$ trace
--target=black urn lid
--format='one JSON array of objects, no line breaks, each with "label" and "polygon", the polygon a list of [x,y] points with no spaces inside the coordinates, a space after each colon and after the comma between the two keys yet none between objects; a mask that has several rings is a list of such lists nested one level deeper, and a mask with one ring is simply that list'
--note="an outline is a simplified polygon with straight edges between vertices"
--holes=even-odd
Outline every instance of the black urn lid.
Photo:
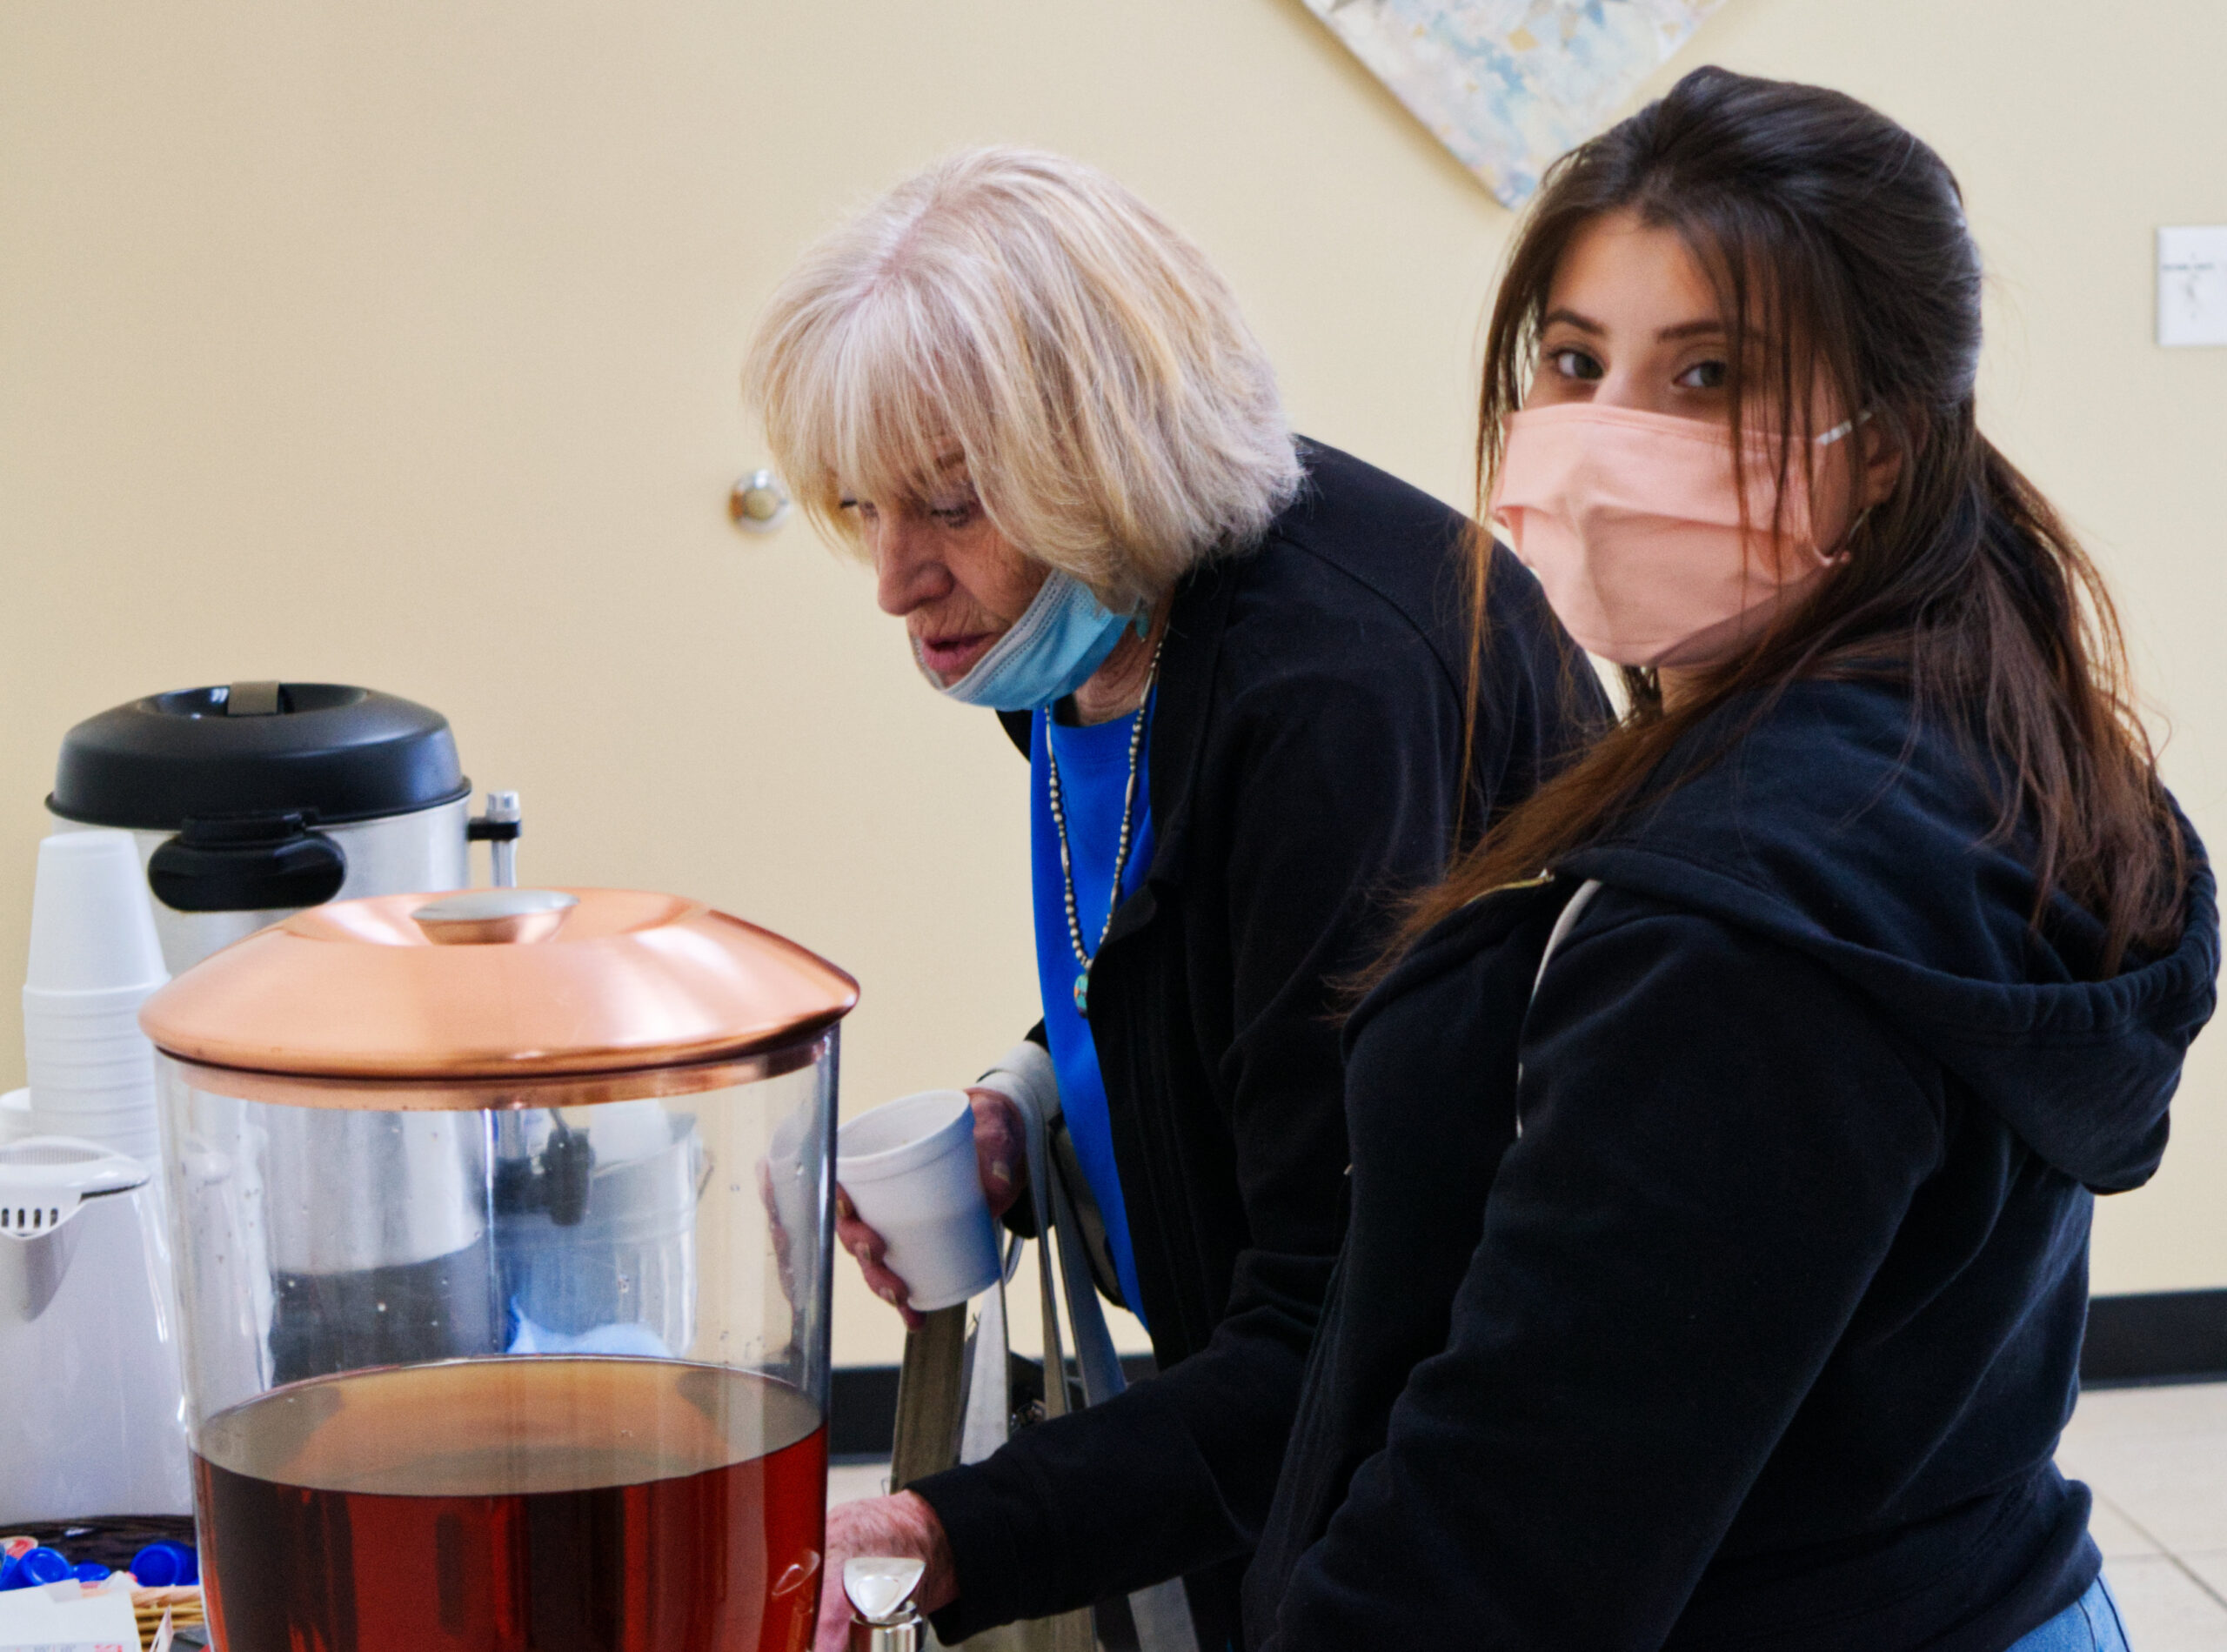
[{"label": "black urn lid", "polygon": [[177,831],[187,819],[299,813],[311,824],[333,825],[411,813],[456,800],[469,794],[449,724],[439,713],[404,699],[351,686],[264,682],[182,690],[144,698],[95,716],[72,728],[64,740],[49,808],[61,817],[86,824],[124,828]]}]

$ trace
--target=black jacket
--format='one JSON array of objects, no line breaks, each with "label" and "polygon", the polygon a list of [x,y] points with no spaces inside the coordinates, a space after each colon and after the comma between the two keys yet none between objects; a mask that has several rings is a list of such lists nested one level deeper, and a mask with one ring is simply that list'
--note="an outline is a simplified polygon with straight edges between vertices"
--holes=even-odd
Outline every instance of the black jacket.
[{"label": "black jacket", "polygon": [[[1776,1652],[1997,1651],[2077,1598],[2100,1564],[2085,1532],[2087,1492],[2056,1475],[2052,1451],[2077,1393],[2091,1194],[2139,1186],[2158,1163],[2184,1049],[2213,1010],[2218,938],[2212,876],[2198,861],[2177,947],[2097,980],[2098,925],[2062,898],[2030,928],[2032,883],[2014,848],[1986,842],[1994,812],[1970,759],[1893,689],[1841,682],[1796,687],[1749,732],[1727,721],[1701,733],[1673,766],[1699,772],[1615,839],[1574,855],[1549,882],[1488,895],[1435,929],[1357,1013],[1348,1029],[1354,1199],[1350,1235],[1246,1603],[1248,1645],[1290,1652],[1460,1644],[1481,1649],[1769,1647]],[[1545,937],[1585,879],[1603,883],[1530,994]]]},{"label": "black jacket", "polygon": [[[1148,759],[1157,848],[1142,886],[1120,907],[1092,972],[1091,1014],[1140,1282],[1160,1373],[1109,1404],[1027,1431],[987,1461],[917,1483],[951,1537],[961,1595],[934,1622],[946,1642],[998,1622],[1069,1609],[1185,1573],[1202,1646],[1218,1650],[1237,1633],[1237,1582],[1270,1496],[1325,1287],[1344,1232],[1346,1149],[1335,983],[1372,958],[1398,896],[1438,877],[1454,836],[1469,633],[1461,570],[1465,519],[1439,502],[1349,456],[1307,444],[1304,490],[1253,552],[1211,564],[1180,585],[1167,636]],[[1488,583],[1491,632],[1471,776],[1470,827],[1529,791],[1539,772],[1595,727],[1604,705],[1596,682],[1554,621],[1529,574],[1501,552]]]}]

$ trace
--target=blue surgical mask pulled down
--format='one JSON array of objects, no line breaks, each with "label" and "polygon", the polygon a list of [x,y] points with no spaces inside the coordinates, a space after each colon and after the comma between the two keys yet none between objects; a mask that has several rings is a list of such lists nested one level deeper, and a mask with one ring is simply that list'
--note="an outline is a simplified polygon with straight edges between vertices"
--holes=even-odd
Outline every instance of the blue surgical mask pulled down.
[{"label": "blue surgical mask pulled down", "polygon": [[947,683],[915,658],[927,680],[941,692],[960,702],[1001,711],[1028,711],[1048,706],[1074,692],[1100,667],[1138,616],[1113,613],[1100,605],[1087,586],[1065,573],[1053,571],[1019,620],[960,679]]}]

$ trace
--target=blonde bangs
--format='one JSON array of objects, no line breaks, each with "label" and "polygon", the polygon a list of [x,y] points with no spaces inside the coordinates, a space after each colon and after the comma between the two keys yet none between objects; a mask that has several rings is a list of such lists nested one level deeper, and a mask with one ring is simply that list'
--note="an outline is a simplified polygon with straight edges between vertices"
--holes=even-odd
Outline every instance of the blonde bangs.
[{"label": "blonde bangs", "polygon": [[[957,448],[935,387],[940,377],[908,335],[900,305],[844,306],[825,286],[810,301],[770,317],[753,345],[748,378],[776,463],[808,516],[837,545],[859,550],[856,524],[841,506],[846,497],[891,498],[924,494]],[[782,297],[816,273],[808,263],[790,278]]]},{"label": "blonde bangs", "polygon": [[920,497],[958,460],[993,521],[1024,553],[1082,580],[1110,607],[1124,608],[1166,590],[1207,556],[1248,548],[1296,491],[1301,471],[1272,373],[1226,284],[1192,244],[1104,174],[1054,156],[997,148],[939,162],[814,247],[777,291],[752,344],[746,381],[777,462],[809,512],[839,544],[859,544],[842,498]]}]

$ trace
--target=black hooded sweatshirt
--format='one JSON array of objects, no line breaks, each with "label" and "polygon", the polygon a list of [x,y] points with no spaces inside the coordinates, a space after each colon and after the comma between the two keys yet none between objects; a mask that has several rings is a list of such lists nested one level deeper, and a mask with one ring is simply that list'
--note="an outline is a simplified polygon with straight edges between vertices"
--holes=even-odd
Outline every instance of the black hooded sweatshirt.
[{"label": "black hooded sweatshirt", "polygon": [[[1769,1647],[1775,1652],[1997,1652],[2078,1598],[2098,1571],[2084,1488],[2060,1478],[2051,1457],[2076,1396],[2092,1194],[2140,1186],[2158,1164],[2184,1050],[2212,1011],[2219,952],[2214,886],[2192,832],[2184,931],[2173,948],[2099,980],[2100,926],[2062,897],[2032,926],[2033,882],[2015,846],[1989,842],[1996,807],[1964,748],[1891,686],[1811,682],[1698,730],[1665,771],[1689,774],[1617,836],[1574,855],[1549,879],[1485,896],[1434,930],[1355,1013],[1347,1033],[1353,1215],[1271,1515],[1244,1592],[1247,1645],[1273,1651]],[[1599,887],[1537,974],[1550,928],[1587,880]]]},{"label": "black hooded sweatshirt", "polygon": [[1464,727],[1469,625],[1463,580],[1469,525],[1456,511],[1350,456],[1305,441],[1306,485],[1251,552],[1212,560],[1178,585],[1167,632],[1147,757],[1156,846],[1141,886],[1120,904],[1091,970],[1090,1020],[1158,1375],[1101,1404],[1022,1430],[987,1460],[914,1482],[948,1536],[961,1594],[933,1620],[946,1645],[995,1625],[1101,1601],[1181,1573],[1204,1652],[1221,1652],[1239,1633],[1239,1580],[1274,1487],[1320,1306],[1343,1234],[1347,1160],[1337,985],[1381,946],[1398,896],[1442,876],[1466,779],[1471,829],[1516,802],[1596,728],[1607,702],[1526,569],[1498,550],[1487,584],[1490,639],[1472,727]]}]

